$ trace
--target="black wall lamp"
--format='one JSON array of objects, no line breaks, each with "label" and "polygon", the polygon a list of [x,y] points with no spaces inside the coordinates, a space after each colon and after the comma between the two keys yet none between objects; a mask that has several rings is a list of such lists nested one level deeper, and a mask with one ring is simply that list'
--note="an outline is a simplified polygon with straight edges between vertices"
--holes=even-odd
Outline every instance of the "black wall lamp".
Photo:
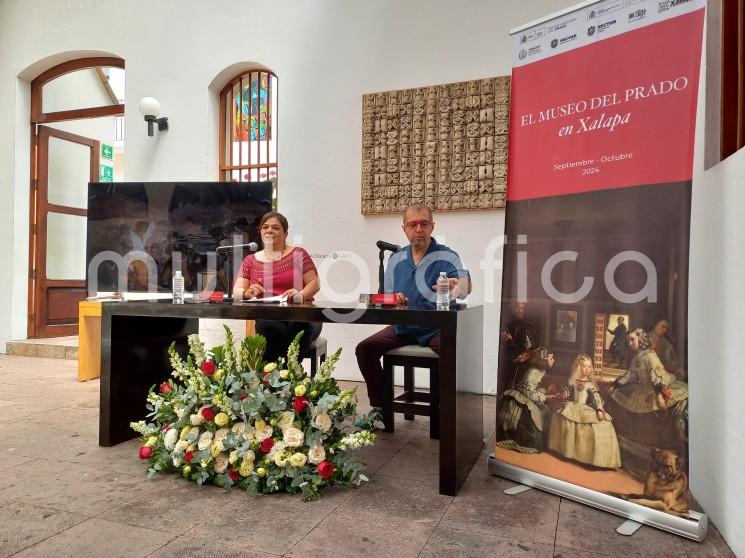
[{"label": "black wall lamp", "polygon": [[157,123],[159,131],[163,131],[168,130],[168,117],[158,117],[160,113],[160,103],[155,98],[149,97],[143,97],[139,103],[139,109],[148,125],[148,136],[154,136],[154,124]]}]

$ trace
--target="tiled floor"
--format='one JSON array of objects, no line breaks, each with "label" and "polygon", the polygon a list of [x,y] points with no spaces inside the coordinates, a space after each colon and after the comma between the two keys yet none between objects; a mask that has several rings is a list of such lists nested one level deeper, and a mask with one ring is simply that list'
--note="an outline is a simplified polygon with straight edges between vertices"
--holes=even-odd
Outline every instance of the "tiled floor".
[{"label": "tiled floor", "polygon": [[[134,440],[112,448],[97,447],[98,381],[77,383],[75,361],[0,355],[0,557],[11,556],[235,557],[302,556],[470,557],[519,556],[604,557],[622,556],[733,557],[715,528],[701,545],[645,526],[631,538],[615,534],[621,518],[535,490],[508,497],[501,492],[513,483],[487,474],[486,461],[492,437],[457,498],[437,494],[437,442],[429,441],[426,420],[398,423],[396,434],[382,434],[374,447],[363,450],[371,482],[357,490],[330,489],[319,502],[302,503],[297,496],[250,497],[243,492],[196,486],[173,476],[148,481]],[[494,426],[494,398],[485,397],[484,424],[490,433]]]}]

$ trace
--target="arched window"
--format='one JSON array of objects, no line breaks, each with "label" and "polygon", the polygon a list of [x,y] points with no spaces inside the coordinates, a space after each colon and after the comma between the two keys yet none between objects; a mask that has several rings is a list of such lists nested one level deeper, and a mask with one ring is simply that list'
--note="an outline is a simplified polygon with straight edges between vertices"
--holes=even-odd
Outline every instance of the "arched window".
[{"label": "arched window", "polygon": [[278,105],[277,92],[277,77],[271,72],[264,70],[251,70],[236,77],[227,84],[220,94],[220,107],[219,166],[220,180],[241,182],[269,180],[277,177],[277,109]]}]

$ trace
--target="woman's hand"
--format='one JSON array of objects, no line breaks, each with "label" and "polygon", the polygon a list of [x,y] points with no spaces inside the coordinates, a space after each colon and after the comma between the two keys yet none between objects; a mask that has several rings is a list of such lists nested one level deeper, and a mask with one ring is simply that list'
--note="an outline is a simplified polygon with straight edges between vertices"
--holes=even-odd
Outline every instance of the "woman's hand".
[{"label": "woman's hand", "polygon": [[251,285],[244,290],[243,297],[245,299],[249,299],[254,297],[258,297],[266,291],[261,284],[256,283]]},{"label": "woman's hand", "polygon": [[283,292],[281,296],[286,297],[288,302],[293,303],[301,303],[304,301],[304,297],[301,291],[292,288]]},{"label": "woman's hand", "polygon": [[397,305],[404,305],[408,304],[408,300],[405,296],[404,294],[399,292],[400,293],[395,293],[396,295],[396,301]]}]

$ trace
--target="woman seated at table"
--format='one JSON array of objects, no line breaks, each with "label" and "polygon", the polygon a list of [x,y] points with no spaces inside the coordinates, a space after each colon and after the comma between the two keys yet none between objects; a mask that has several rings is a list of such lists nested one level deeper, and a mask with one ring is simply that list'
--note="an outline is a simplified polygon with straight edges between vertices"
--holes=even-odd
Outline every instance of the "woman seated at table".
[{"label": "woman seated at table", "polygon": [[[309,254],[303,248],[289,245],[287,241],[289,225],[286,217],[277,212],[269,212],[262,217],[259,227],[263,250],[244,258],[233,289],[233,296],[235,300],[276,296],[286,296],[289,303],[300,303],[304,301],[311,301],[320,288],[317,270]],[[300,357],[303,358],[307,353],[313,340],[319,336],[323,324],[316,322],[300,322],[272,320],[256,320],[256,331],[267,339],[265,361],[275,361],[280,357],[286,357],[287,350],[291,342],[300,331],[304,332],[300,345]]]}]

